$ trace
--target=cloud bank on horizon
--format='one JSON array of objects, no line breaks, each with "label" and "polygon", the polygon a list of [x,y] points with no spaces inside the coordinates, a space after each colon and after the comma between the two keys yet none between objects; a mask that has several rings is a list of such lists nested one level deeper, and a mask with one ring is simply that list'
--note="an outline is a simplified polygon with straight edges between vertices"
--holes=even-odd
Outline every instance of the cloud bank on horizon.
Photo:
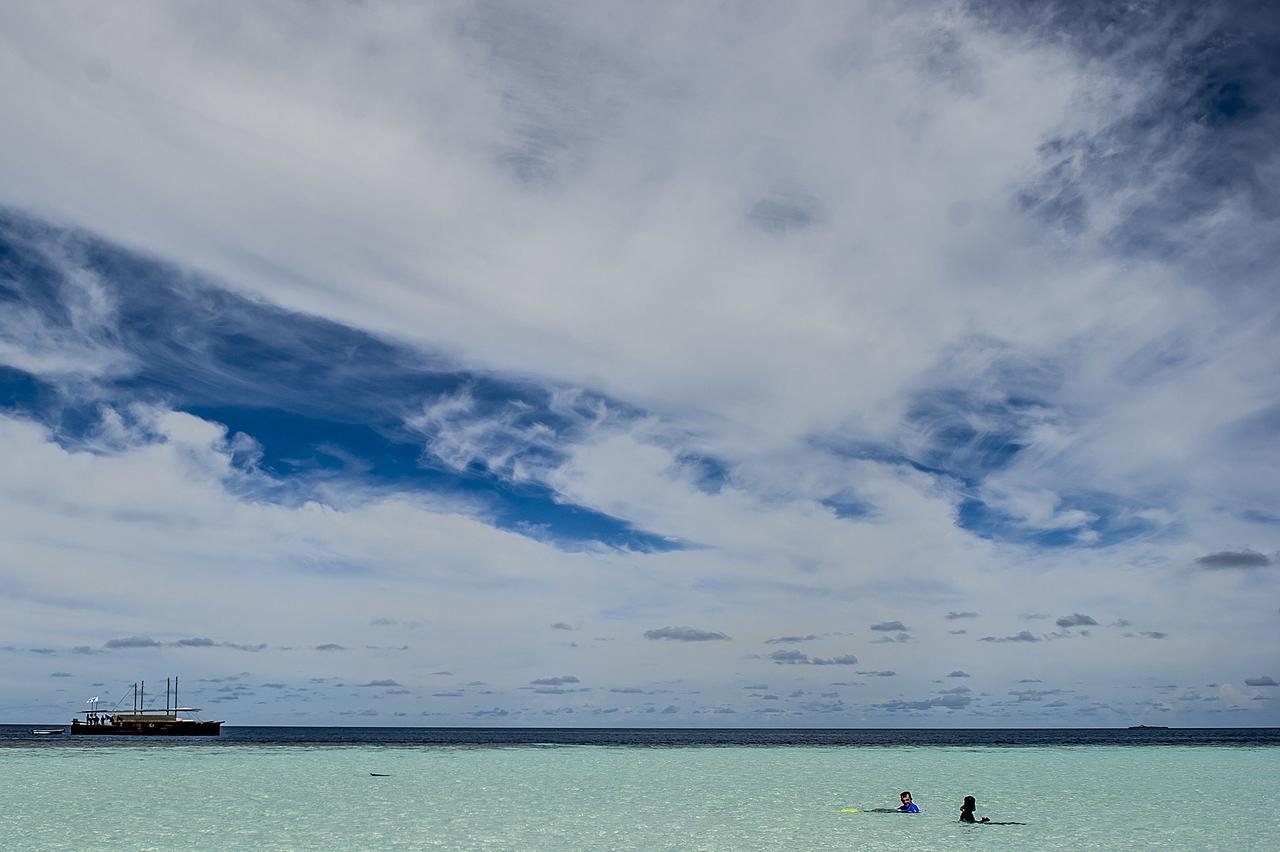
[{"label": "cloud bank on horizon", "polygon": [[247,9],[161,3],[95,8],[59,2],[10,8],[0,42],[0,105],[8,119],[0,199],[0,722],[60,718],[101,688],[179,670],[202,703],[233,723],[979,725],[1276,724],[1274,634],[1280,618],[1280,301],[1276,298],[1280,23],[1247,3],[1159,5],[951,3],[720,7],[475,3],[430,6],[275,4]]}]

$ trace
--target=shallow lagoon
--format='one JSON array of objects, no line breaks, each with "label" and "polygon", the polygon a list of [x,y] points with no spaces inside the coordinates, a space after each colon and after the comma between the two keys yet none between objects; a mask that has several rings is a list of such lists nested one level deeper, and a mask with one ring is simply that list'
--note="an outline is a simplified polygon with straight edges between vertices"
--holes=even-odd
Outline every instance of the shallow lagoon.
[{"label": "shallow lagoon", "polygon": [[[1269,849],[1280,835],[1280,750],[1273,746],[789,746],[651,747],[584,745],[455,746],[178,744],[7,744],[0,752],[0,835],[7,850],[117,848],[148,849],[734,849],[1053,849],[1064,848]],[[981,816],[1025,822],[1024,826],[965,826],[955,821],[964,794],[976,795]],[[893,807],[902,789],[910,789],[923,814],[840,814],[842,806]]]}]

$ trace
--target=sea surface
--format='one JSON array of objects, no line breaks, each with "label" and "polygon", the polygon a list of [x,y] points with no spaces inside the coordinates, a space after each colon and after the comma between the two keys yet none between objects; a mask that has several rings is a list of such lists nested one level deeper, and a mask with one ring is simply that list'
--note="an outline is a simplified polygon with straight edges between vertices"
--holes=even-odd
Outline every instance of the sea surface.
[{"label": "sea surface", "polygon": [[[914,730],[225,728],[221,738],[186,739],[33,737],[30,726],[0,726],[0,848],[6,850],[87,849],[313,849],[712,850],[765,849],[1275,849],[1280,835],[1280,729],[1070,730]],[[845,807],[895,807],[901,790],[911,790],[922,814],[841,813]],[[1023,825],[964,825],[956,822],[963,795],[976,796],[979,815]]]}]

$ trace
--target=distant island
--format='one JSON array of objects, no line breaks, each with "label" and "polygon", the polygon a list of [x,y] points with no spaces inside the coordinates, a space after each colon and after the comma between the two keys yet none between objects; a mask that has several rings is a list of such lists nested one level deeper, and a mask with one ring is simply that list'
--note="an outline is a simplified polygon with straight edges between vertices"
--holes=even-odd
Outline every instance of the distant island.
[{"label": "distant island", "polygon": [[1127,730],[1167,730],[1169,726],[1149,725],[1141,724],[1139,725],[1129,726]]}]

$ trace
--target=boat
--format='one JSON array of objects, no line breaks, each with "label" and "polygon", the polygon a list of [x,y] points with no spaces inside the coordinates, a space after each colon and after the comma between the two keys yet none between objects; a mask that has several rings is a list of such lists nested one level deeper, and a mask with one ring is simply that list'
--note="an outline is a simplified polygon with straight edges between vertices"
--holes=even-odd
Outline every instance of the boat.
[{"label": "boat", "polygon": [[1129,730],[1168,730],[1168,726],[1152,725],[1141,724],[1139,725],[1134,725],[1127,728]]},{"label": "boat", "polygon": [[180,717],[179,713],[198,713],[200,708],[182,707],[178,704],[178,677],[172,680],[172,707],[170,701],[170,679],[166,678],[166,702],[164,708],[148,708],[145,704],[145,682],[133,683],[133,706],[130,712],[102,708],[97,697],[88,699],[89,709],[80,712],[85,720],[73,719],[70,732],[74,735],[182,736],[219,736],[222,722]]},{"label": "boat", "polygon": [[32,729],[31,734],[35,736],[45,736],[60,735],[65,733],[66,728],[59,728],[55,729]]}]

